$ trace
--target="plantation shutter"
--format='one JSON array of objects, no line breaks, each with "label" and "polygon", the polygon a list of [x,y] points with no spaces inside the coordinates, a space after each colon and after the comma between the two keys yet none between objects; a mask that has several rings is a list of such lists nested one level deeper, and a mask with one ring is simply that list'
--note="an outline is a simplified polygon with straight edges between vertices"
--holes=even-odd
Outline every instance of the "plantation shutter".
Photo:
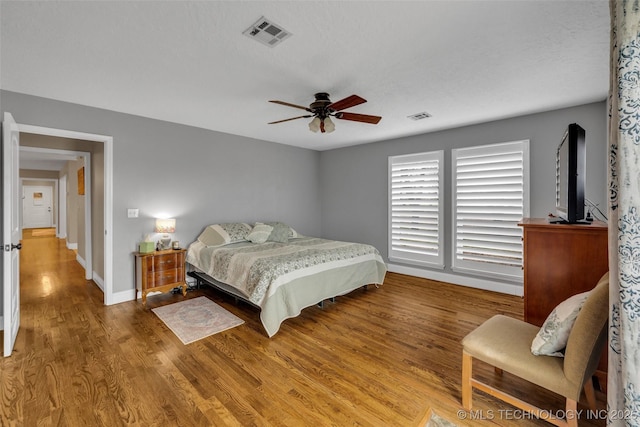
[{"label": "plantation shutter", "polygon": [[522,278],[522,228],[517,225],[524,216],[528,216],[528,141],[515,142],[452,150],[453,176],[453,222],[454,242],[453,269],[470,271],[478,274],[516,279]]},{"label": "plantation shutter", "polygon": [[389,258],[398,261],[428,265],[442,268],[444,259],[442,246],[443,236],[443,225],[442,221],[443,205],[441,201],[443,180],[442,173],[443,151],[389,157]]}]

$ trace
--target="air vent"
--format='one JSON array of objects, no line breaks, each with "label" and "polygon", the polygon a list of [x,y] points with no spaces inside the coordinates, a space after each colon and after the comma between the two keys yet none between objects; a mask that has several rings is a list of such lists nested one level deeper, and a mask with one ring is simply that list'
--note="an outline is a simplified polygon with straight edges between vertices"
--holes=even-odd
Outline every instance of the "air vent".
[{"label": "air vent", "polygon": [[245,35],[270,47],[274,47],[292,35],[289,31],[284,30],[281,26],[268,19],[262,17],[246,30],[242,33]]},{"label": "air vent", "polygon": [[413,120],[420,120],[425,119],[431,117],[431,114],[430,114],[426,112],[423,112],[408,116],[407,117]]}]

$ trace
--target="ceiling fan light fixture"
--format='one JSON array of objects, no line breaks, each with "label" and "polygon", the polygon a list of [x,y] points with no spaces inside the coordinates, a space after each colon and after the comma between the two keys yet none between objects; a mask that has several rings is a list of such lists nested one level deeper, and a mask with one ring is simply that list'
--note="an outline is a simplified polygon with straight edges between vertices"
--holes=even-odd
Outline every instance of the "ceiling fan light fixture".
[{"label": "ceiling fan light fixture", "polygon": [[321,126],[321,121],[318,117],[314,117],[312,121],[309,124],[309,128],[312,132],[316,133],[320,130]]},{"label": "ceiling fan light fixture", "polygon": [[321,122],[324,124],[323,128],[323,132],[330,133],[334,131],[335,129],[335,125],[332,120],[328,117],[327,117]]}]

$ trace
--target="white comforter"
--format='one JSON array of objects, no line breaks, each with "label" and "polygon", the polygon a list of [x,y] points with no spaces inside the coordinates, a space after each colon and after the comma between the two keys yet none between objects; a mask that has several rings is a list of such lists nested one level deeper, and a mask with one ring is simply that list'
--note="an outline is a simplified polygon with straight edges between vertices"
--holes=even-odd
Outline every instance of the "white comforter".
[{"label": "white comforter", "polygon": [[386,273],[386,267],[377,249],[370,245],[329,240],[311,237],[293,238],[287,243],[268,242],[259,244],[244,242],[211,247],[197,241],[190,245],[187,255],[187,262],[216,280],[231,286],[253,303],[262,308],[261,319],[269,336],[274,335],[284,319],[298,315],[302,309],[326,299],[347,293],[361,286],[374,283],[381,284]]}]

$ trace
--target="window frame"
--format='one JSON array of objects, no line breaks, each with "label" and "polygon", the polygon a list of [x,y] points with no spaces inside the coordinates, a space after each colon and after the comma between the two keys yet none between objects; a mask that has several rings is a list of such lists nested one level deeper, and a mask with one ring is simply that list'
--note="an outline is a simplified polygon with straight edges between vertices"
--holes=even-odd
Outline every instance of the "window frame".
[{"label": "window frame", "polygon": [[[415,153],[403,155],[389,156],[388,161],[388,228],[387,232],[388,238],[388,257],[390,261],[429,267],[432,268],[444,269],[445,265],[444,260],[445,252],[444,237],[445,233],[444,200],[444,150],[438,150],[429,152]],[[394,218],[393,193],[394,189],[393,176],[393,165],[408,164],[411,160],[418,162],[436,162],[437,164],[437,227],[437,255],[432,255],[424,253],[419,253],[411,254],[407,252],[403,252],[394,245]]]},{"label": "window frame", "polygon": [[[452,271],[505,280],[522,284],[523,279],[522,262],[517,266],[502,265],[497,263],[459,259],[458,254],[458,183],[458,161],[461,153],[476,155],[497,155],[504,154],[515,149],[522,154],[522,214],[516,223],[522,222],[522,218],[529,216],[530,187],[529,140],[523,140],[453,149],[451,155],[451,267]],[[517,229],[519,234],[518,239],[522,243],[522,228],[515,225],[512,231]],[[522,260],[524,249],[521,245],[520,256]]]}]

